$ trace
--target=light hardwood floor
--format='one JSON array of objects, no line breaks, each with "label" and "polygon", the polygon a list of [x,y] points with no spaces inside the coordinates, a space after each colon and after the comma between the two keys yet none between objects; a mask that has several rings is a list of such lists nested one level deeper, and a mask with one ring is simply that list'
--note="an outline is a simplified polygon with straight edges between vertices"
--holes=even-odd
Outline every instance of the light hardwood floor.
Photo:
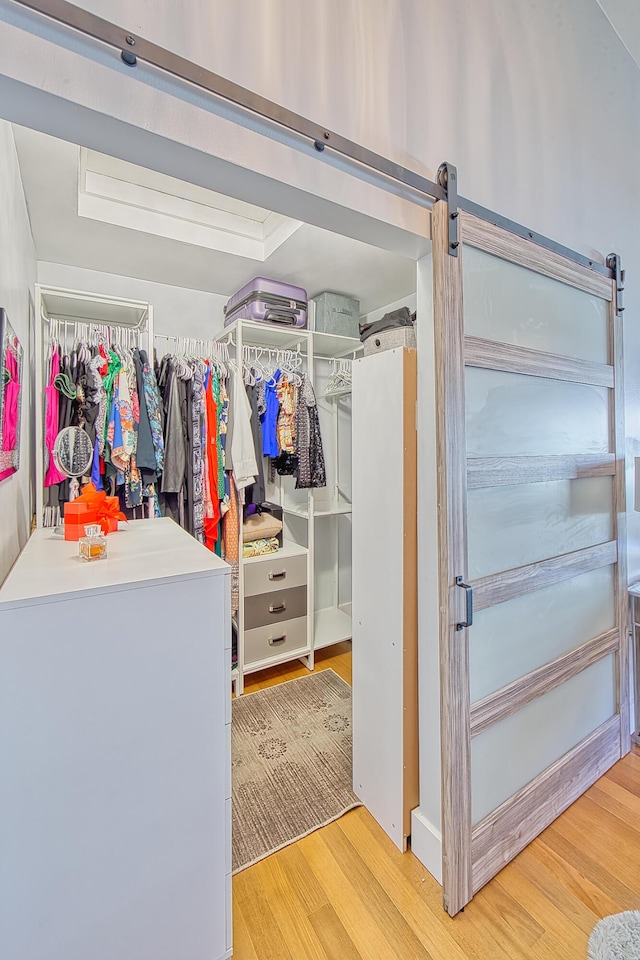
[{"label": "light hardwood floor", "polygon": [[[640,907],[640,756],[636,751],[621,761],[480,892],[464,912],[452,920],[442,910],[440,889],[411,853],[401,854],[362,807],[235,876],[234,881],[234,960],[508,960],[563,960],[569,958],[585,959],[588,935],[600,916]],[[246,693],[308,673],[304,666],[296,662],[246,679]],[[351,656],[348,642],[322,652],[316,659],[316,669],[332,668],[350,683]]]}]

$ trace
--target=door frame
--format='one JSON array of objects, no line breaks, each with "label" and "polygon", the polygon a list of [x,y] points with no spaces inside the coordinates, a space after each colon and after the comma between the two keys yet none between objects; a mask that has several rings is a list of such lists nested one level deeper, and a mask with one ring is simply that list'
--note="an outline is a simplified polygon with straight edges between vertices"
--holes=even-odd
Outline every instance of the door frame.
[{"label": "door frame", "polygon": [[[432,212],[437,412],[439,531],[443,894],[445,908],[453,917],[471,900],[472,896],[630,748],[628,607],[627,592],[622,329],[615,281],[469,214],[461,213],[459,256],[449,254],[450,211],[446,203],[438,201]],[[616,627],[471,705],[469,690],[469,631],[464,626],[463,592],[455,578],[467,579],[467,486],[484,486],[488,475],[497,470],[518,482],[609,475],[613,477],[613,541],[519,569],[510,586],[503,575],[482,578],[473,584],[481,608],[519,594],[523,575],[534,589],[607,564],[616,563],[615,591]],[[611,389],[608,456],[514,458],[491,464],[487,457],[467,462],[465,435],[465,366],[477,366],[603,386]],[[465,244],[593,294],[609,302],[609,364],[595,364],[464,336],[463,258]],[[474,827],[471,812],[471,738],[613,652],[616,656],[616,714]],[[510,829],[501,837],[495,825],[500,818]]]}]

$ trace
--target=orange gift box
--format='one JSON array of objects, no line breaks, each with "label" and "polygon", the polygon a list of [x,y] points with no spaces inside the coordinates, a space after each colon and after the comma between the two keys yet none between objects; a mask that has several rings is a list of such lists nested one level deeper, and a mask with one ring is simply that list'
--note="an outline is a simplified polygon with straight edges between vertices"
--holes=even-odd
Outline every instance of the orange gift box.
[{"label": "orange gift box", "polygon": [[97,522],[97,512],[96,507],[92,504],[84,502],[78,502],[78,500],[65,504],[64,513],[64,540],[77,541],[85,535],[85,525],[91,524]]},{"label": "orange gift box", "polygon": [[73,502],[74,506],[85,506],[94,512],[94,521],[101,525],[103,533],[107,534],[118,531],[118,521],[122,520],[126,522],[127,518],[121,511],[118,497],[109,497],[102,491],[97,491],[93,484],[89,483],[84,487],[80,496]]}]

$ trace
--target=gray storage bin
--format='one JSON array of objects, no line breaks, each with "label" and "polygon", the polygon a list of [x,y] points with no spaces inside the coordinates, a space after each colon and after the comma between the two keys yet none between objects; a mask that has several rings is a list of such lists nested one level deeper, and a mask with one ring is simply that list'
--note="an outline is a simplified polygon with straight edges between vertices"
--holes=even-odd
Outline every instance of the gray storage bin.
[{"label": "gray storage bin", "polygon": [[415,326],[396,326],[369,336],[364,342],[364,357],[387,350],[402,347],[415,348],[417,347]]},{"label": "gray storage bin", "polygon": [[316,331],[355,338],[359,338],[359,316],[360,304],[358,300],[330,292],[323,292],[313,300],[316,306],[315,317],[315,327]]}]

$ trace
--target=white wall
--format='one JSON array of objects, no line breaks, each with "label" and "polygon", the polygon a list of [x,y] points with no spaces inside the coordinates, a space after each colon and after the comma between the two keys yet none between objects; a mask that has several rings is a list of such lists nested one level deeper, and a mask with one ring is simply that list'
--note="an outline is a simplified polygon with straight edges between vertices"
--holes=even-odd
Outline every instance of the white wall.
[{"label": "white wall", "polygon": [[28,538],[31,518],[32,476],[32,405],[30,401],[30,291],[35,280],[36,264],[33,244],[11,127],[8,123],[0,120],[0,305],[6,309],[11,323],[24,348],[21,429],[21,455],[19,471],[0,483],[0,585]]},{"label": "white wall", "polygon": [[[155,333],[208,339],[222,328],[224,319],[223,307],[227,301],[226,297],[201,291],[152,282],[60,264],[38,261],[38,281],[43,284],[63,287],[88,292],[148,301],[153,305]],[[159,338],[157,348],[161,351],[165,343]]]},{"label": "white wall", "polygon": [[[628,461],[640,453],[640,217],[640,114],[640,72],[595,0],[464,0],[452,4],[431,0],[328,0],[320,4],[242,0],[192,0],[187,17],[182,6],[154,0],[111,0],[107,12],[100,0],[80,0],[80,5],[123,25],[431,177],[443,158],[458,164],[461,193],[568,245],[601,259],[613,249],[621,254],[627,269],[625,328]],[[41,25],[5,0],[0,0],[0,64],[4,114],[61,136],[77,137],[103,151],[115,150],[132,159],[256,201],[267,185],[270,207],[333,228],[338,207],[341,229],[378,243],[410,245],[406,234],[424,229],[423,213],[400,197],[344,175],[327,152],[319,157],[311,146],[283,133],[273,144],[260,135],[265,125],[252,121],[243,129],[227,121],[235,111],[216,107],[192,90],[181,91],[142,66],[128,72],[111,52]],[[630,514],[630,577],[640,577],[640,517]],[[421,743],[426,743],[435,731],[422,710]],[[259,176],[238,177],[234,163],[258,172]],[[421,352],[422,375],[431,357]],[[69,112],[69,99],[80,106],[75,115]],[[423,457],[428,433],[421,429]]]}]

